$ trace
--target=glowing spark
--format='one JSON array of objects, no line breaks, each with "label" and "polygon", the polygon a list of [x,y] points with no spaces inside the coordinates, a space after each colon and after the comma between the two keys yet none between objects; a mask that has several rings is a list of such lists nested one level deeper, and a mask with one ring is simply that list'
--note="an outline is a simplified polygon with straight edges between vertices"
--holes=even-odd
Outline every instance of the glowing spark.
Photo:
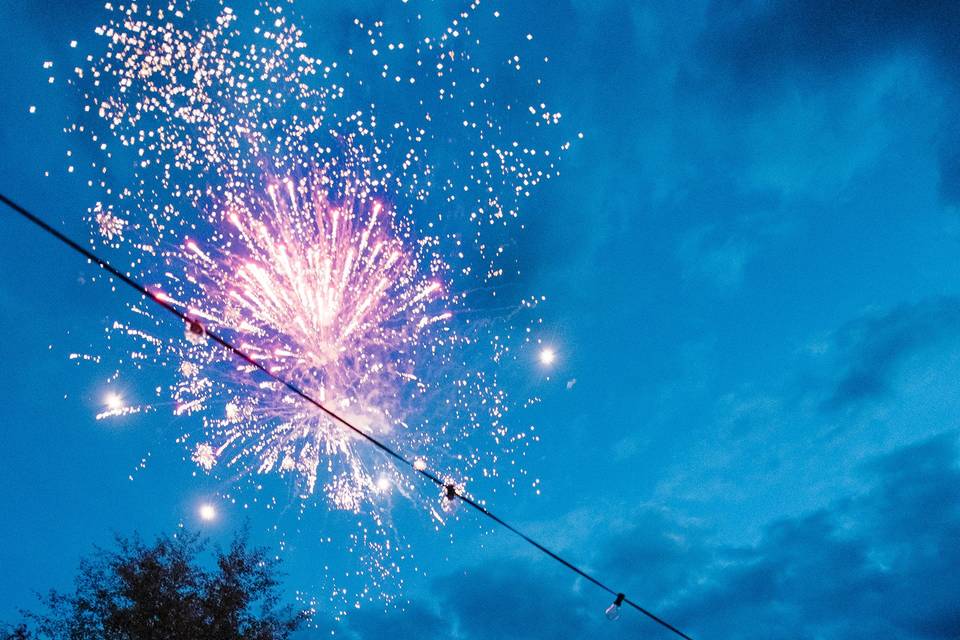
[{"label": "glowing spark", "polygon": [[550,366],[556,361],[556,355],[555,350],[549,347],[545,347],[540,351],[539,355],[539,359],[541,363],[545,366]]},{"label": "glowing spark", "polygon": [[107,418],[119,417],[139,413],[142,408],[138,406],[128,406],[120,394],[113,392],[109,392],[103,397],[104,410],[96,414],[95,419],[100,420]]},{"label": "glowing spark", "polygon": [[94,218],[98,226],[100,235],[107,241],[111,241],[115,238],[122,238],[123,230],[127,223],[126,221],[114,215],[111,211],[102,209],[99,202],[94,210]]},{"label": "glowing spark", "polygon": [[198,512],[201,519],[208,522],[214,520],[217,516],[217,512],[214,506],[208,503],[203,503],[199,508]]},{"label": "glowing spark", "polygon": [[192,456],[192,460],[201,467],[208,471],[216,464],[216,454],[214,450],[209,444],[204,443],[197,445]]},{"label": "glowing spark", "polygon": [[124,403],[123,399],[118,393],[110,392],[104,397],[104,403],[108,410],[113,411],[118,411],[124,407]]}]

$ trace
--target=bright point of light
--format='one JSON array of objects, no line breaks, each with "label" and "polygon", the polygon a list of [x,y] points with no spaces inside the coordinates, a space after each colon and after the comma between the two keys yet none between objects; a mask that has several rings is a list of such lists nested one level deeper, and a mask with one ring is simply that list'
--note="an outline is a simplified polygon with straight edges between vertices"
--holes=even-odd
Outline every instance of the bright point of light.
[{"label": "bright point of light", "polygon": [[381,492],[387,491],[390,487],[390,480],[386,477],[381,476],[376,483],[377,489]]},{"label": "bright point of light", "polygon": [[215,519],[217,514],[215,509],[212,505],[208,504],[202,504],[199,510],[199,514],[201,518],[205,521],[211,521]]},{"label": "bright point of light", "polygon": [[549,347],[545,347],[540,351],[539,358],[540,362],[544,365],[549,365],[553,364],[556,358],[556,354],[554,350]]},{"label": "bright point of light", "polygon": [[117,410],[121,409],[124,405],[123,398],[119,394],[111,392],[107,394],[104,398],[104,403],[108,409],[113,410]]},{"label": "bright point of light", "polygon": [[425,461],[421,459],[418,459],[414,461],[414,465],[413,465],[416,470],[421,471],[425,470],[427,465]]}]

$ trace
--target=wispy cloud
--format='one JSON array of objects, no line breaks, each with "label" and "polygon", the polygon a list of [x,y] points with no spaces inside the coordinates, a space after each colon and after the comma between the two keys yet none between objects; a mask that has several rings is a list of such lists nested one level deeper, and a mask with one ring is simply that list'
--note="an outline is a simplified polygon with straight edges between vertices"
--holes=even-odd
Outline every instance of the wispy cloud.
[{"label": "wispy cloud", "polygon": [[844,364],[842,372],[821,406],[828,411],[842,410],[885,395],[891,391],[893,381],[903,363],[918,352],[935,347],[946,341],[960,339],[960,297],[943,297],[899,306],[884,313],[869,314],[855,321],[838,331],[834,338],[837,361]]},{"label": "wispy cloud", "polygon": [[[593,551],[592,567],[696,636],[747,639],[783,638],[870,639],[889,636],[910,640],[951,637],[960,626],[960,575],[954,570],[960,561],[960,470],[957,466],[957,437],[951,432],[877,458],[860,470],[868,490],[838,498],[820,510],[770,523],[755,544],[736,546],[722,544],[699,524],[658,508],[635,508],[623,521],[604,526],[604,516],[596,515],[591,537],[578,545]],[[346,638],[423,635],[471,640],[491,637],[517,640],[631,637],[640,633],[658,633],[649,622],[628,612],[614,625],[601,618],[606,596],[553,571],[553,565],[523,557],[468,568],[432,580],[432,600],[392,613],[361,611],[346,618]]]}]

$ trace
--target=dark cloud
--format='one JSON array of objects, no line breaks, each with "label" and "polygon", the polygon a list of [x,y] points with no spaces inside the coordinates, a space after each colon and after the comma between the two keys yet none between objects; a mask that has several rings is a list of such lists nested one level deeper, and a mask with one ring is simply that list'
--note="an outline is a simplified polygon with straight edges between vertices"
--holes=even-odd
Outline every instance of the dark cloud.
[{"label": "dark cloud", "polygon": [[716,563],[723,568],[710,575],[704,589],[691,594],[675,611],[675,615],[714,637],[749,638],[853,637],[857,625],[865,623],[874,631],[875,611],[860,622],[858,613],[870,608],[872,595],[868,586],[871,578],[864,545],[839,535],[833,514],[825,511],[802,518],[780,522],[770,526],[760,543],[752,549],[719,550]]},{"label": "dark cloud", "polygon": [[884,314],[865,317],[849,325],[838,333],[836,345],[842,362],[847,363],[844,372],[823,404],[823,408],[829,411],[842,409],[885,395],[890,389],[891,382],[904,361],[919,351],[960,335],[960,297],[942,297],[914,304],[902,305]]},{"label": "dark cloud", "polygon": [[960,638],[960,576],[954,569],[960,560],[960,471],[956,468],[957,446],[955,434],[948,434],[897,451],[875,462],[867,474],[874,482],[872,490],[856,498],[840,501],[829,508],[801,518],[785,520],[770,526],[761,541],[751,550],[736,550],[736,560],[723,551],[718,554],[720,567],[705,590],[691,595],[673,614],[720,638]]},{"label": "dark cloud", "polygon": [[450,628],[449,621],[443,618],[440,612],[434,610],[432,602],[414,602],[398,610],[380,610],[366,609],[349,617],[349,627],[345,630],[334,628],[325,630],[316,636],[331,637],[330,631],[335,631],[339,635],[344,633],[347,638],[365,639],[370,638],[388,638],[394,640],[402,640],[408,638],[450,638]]},{"label": "dark cloud", "polygon": [[[595,521],[591,541],[596,551],[591,568],[696,637],[753,640],[812,638],[846,640],[886,638],[917,640],[960,638],[960,543],[960,474],[956,433],[948,433],[878,458],[863,468],[863,479],[870,488],[859,495],[843,498],[816,512],[770,523],[754,546],[731,546],[714,543],[700,523],[680,520],[661,510],[641,509],[628,526],[607,528]],[[348,618],[346,637],[410,636],[516,640],[634,637],[641,632],[657,638],[669,636],[632,612],[626,610],[621,621],[609,624],[602,617],[606,596],[585,584],[578,584],[545,560],[527,558],[502,560],[433,580],[431,601],[388,615],[362,611]]]},{"label": "dark cloud", "polygon": [[[700,54],[689,70],[692,83],[727,87],[726,94],[738,101],[756,102],[780,95],[782,89],[820,90],[901,55],[923,57],[936,72],[940,94],[933,98],[956,103],[959,88],[956,68],[960,60],[960,3],[947,1],[857,0],[848,2],[784,0],[769,3],[740,0],[718,1],[711,5],[699,47]],[[944,204],[960,205],[960,131],[956,118],[948,117],[939,131],[937,147],[940,175],[940,194]]]},{"label": "dark cloud", "polygon": [[960,205],[960,119],[950,124],[943,133],[940,142],[938,156],[940,171],[939,182],[941,199],[945,202],[952,205]]},{"label": "dark cloud", "polygon": [[703,41],[703,52],[734,72],[738,80],[748,85],[779,83],[783,78],[820,81],[824,78],[905,49],[922,51],[945,65],[960,59],[960,40],[956,36],[960,26],[960,4],[950,1],[856,0],[848,2],[784,0],[770,3],[735,0],[717,2],[712,5]]},{"label": "dark cloud", "polygon": [[588,600],[573,591],[571,581],[562,582],[556,578],[546,581],[551,587],[544,589],[544,578],[551,574],[542,568],[525,563],[495,561],[489,565],[437,580],[434,587],[452,623],[464,638],[500,638],[512,640],[534,640],[542,638],[582,638],[591,636],[591,630],[602,617],[602,612],[588,610]]},{"label": "dark cloud", "polygon": [[[596,631],[604,631],[601,598],[587,599],[574,591],[574,582],[566,577],[561,580],[546,568],[535,562],[493,560],[488,564],[434,579],[431,584],[431,596],[422,596],[404,608],[388,612],[363,609],[348,616],[342,628],[336,629],[338,636],[358,640],[370,638],[461,638],[465,640],[493,638],[500,640],[577,639],[596,636]],[[329,630],[315,635],[327,637]],[[585,608],[589,604],[594,605],[592,611]]]},{"label": "dark cloud", "polygon": [[876,554],[885,567],[886,587],[883,603],[891,621],[921,637],[932,638],[960,638],[960,574],[956,570],[960,565],[960,474],[956,464],[957,451],[956,440],[952,435],[944,435],[921,444],[905,448],[881,459],[873,467],[879,480],[878,487],[855,513],[863,526],[881,541]]}]

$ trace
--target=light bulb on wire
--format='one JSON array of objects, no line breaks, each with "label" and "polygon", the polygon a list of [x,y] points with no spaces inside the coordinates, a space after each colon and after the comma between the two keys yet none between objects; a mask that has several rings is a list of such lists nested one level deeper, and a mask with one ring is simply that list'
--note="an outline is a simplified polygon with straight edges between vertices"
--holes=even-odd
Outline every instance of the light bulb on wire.
[{"label": "light bulb on wire", "polygon": [[185,337],[190,344],[201,345],[206,343],[206,332],[204,327],[198,320],[189,320],[185,329]]},{"label": "light bulb on wire", "polygon": [[612,621],[619,619],[621,605],[626,596],[622,593],[618,593],[615,600],[605,611],[606,618]]},{"label": "light bulb on wire", "polygon": [[454,513],[459,505],[459,495],[456,486],[453,482],[449,482],[444,485],[443,503],[442,507],[445,512],[450,513]]}]

